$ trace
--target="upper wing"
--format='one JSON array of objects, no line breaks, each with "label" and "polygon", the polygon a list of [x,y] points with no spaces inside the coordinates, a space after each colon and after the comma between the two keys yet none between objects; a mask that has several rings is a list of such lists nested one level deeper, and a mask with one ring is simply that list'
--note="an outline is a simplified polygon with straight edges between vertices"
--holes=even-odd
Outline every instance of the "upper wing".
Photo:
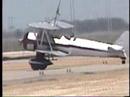
[{"label": "upper wing", "polygon": [[46,22],[39,22],[37,23],[33,23],[29,24],[30,27],[37,28],[45,29],[50,30],[58,30],[59,28],[55,26],[52,26],[50,23]]},{"label": "upper wing", "polygon": [[44,20],[44,22],[30,23],[29,26],[34,28],[38,28],[50,30],[55,30],[66,29],[70,29],[74,27],[74,26],[68,23],[61,21],[56,21],[56,23],[54,26],[54,21],[49,22],[45,22]]}]

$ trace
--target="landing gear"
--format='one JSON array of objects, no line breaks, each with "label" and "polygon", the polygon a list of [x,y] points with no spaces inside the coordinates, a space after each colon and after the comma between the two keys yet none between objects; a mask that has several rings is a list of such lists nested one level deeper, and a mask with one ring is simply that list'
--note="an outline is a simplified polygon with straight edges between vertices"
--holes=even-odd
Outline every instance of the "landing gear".
[{"label": "landing gear", "polygon": [[122,60],[122,64],[125,64],[126,63],[125,60]]},{"label": "landing gear", "polygon": [[52,62],[50,60],[46,59],[45,58],[44,54],[40,53],[37,52],[36,55],[36,57],[35,57],[31,59],[30,58],[29,64],[30,64],[32,69],[35,70],[44,70],[48,67],[47,66],[52,64]]},{"label": "landing gear", "polygon": [[121,58],[122,60],[122,64],[125,64],[126,62],[126,58]]}]

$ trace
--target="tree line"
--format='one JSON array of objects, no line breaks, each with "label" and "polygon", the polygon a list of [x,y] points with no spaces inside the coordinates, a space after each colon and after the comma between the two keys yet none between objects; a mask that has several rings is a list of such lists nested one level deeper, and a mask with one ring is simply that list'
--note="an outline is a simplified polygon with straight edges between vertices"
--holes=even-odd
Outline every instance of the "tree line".
[{"label": "tree line", "polygon": [[84,20],[80,21],[78,20],[71,23],[75,25],[76,32],[77,31],[78,32],[92,32],[107,31],[115,31],[124,30],[128,30],[129,28],[129,24],[127,22],[120,18],[108,18],[110,19],[106,18],[97,18],[99,19]]},{"label": "tree line", "polygon": [[[75,28],[76,32],[81,33],[86,33],[95,32],[104,31],[102,32],[107,31],[116,31],[116,32],[121,30],[124,31],[129,29],[129,24],[127,22],[120,18],[108,18],[110,19],[106,18],[98,18],[98,19],[82,20],[75,20],[74,22],[66,21],[67,22],[73,24]],[[10,37],[12,36],[19,37],[25,33],[25,31],[24,33],[25,29],[15,29],[14,31],[8,32],[3,32],[3,37],[6,37],[10,36]]]}]

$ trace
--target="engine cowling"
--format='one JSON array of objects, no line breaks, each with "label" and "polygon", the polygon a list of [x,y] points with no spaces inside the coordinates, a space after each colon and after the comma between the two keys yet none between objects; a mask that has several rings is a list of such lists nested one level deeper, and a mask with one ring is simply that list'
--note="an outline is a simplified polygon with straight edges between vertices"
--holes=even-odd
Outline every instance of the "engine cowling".
[{"label": "engine cowling", "polygon": [[[37,41],[36,40],[32,40],[28,38],[28,36],[30,32],[26,32],[23,38],[24,39],[19,39],[19,42],[24,46],[22,47],[26,50],[35,50],[37,46]],[[32,33],[32,32],[31,31],[31,33]],[[31,48],[31,46],[32,46],[32,47]]]}]

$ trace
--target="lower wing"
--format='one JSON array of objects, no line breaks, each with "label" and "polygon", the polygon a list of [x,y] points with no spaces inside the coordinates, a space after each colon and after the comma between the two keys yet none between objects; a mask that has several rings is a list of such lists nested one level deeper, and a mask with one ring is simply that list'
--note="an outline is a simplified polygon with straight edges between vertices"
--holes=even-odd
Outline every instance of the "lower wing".
[{"label": "lower wing", "polygon": [[36,50],[36,52],[47,54],[48,54],[56,56],[61,57],[69,55],[70,54],[62,51],[59,51],[55,50],[51,51],[39,50]]}]

